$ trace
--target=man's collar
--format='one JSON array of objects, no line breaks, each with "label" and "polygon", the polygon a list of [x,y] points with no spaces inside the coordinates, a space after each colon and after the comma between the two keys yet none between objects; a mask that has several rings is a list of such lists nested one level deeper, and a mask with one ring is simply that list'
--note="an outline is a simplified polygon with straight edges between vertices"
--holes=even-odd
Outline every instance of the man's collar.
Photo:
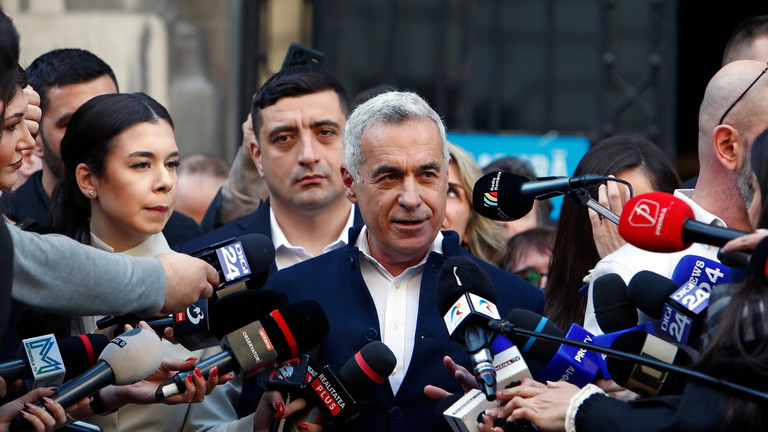
[{"label": "man's collar", "polygon": [[[293,248],[302,247],[291,245],[278,223],[275,216],[273,207],[269,206],[269,215],[271,234],[272,239],[275,250],[282,246]],[[353,226],[355,217],[354,206],[350,205],[349,213],[344,227],[339,234],[338,238],[333,242],[326,246],[332,246],[340,243],[347,244],[347,233]]]},{"label": "man's collar", "polygon": [[705,210],[699,205],[691,199],[695,189],[678,189],[674,191],[674,196],[680,199],[690,206],[693,211],[695,220],[703,223],[722,227],[726,227],[726,225],[722,219],[715,215]]}]

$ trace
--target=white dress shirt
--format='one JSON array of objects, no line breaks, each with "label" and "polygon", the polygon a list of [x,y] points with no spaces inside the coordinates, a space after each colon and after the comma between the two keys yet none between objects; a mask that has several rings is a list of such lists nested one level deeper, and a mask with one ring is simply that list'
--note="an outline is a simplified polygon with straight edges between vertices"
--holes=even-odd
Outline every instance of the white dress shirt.
[{"label": "white dress shirt", "polygon": [[[291,245],[276,220],[273,209],[270,206],[270,225],[273,243],[275,250],[275,262],[278,270],[285,268],[314,257],[305,251],[304,247]],[[354,207],[350,204],[349,216],[344,227],[335,241],[324,247],[323,253],[339,248],[347,244],[347,237],[349,228],[353,227],[354,219]]]},{"label": "white dress shirt", "polygon": [[430,252],[442,253],[443,234],[439,232],[428,251],[420,262],[406,270],[397,277],[391,275],[371,254],[367,238],[367,226],[363,228],[355,244],[359,249],[361,254],[360,265],[363,278],[373,300],[378,314],[381,338],[383,343],[392,350],[397,360],[397,364],[389,379],[393,394],[396,394],[402,383],[412,357],[418,316],[420,285],[425,263]]}]

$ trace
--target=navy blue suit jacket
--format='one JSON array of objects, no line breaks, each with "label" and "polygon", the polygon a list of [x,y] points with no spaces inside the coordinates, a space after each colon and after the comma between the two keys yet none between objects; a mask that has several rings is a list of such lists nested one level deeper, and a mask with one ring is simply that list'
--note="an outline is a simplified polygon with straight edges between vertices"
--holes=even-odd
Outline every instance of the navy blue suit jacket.
[{"label": "navy blue suit jacket", "polygon": [[[435,414],[436,403],[426,397],[422,391],[427,384],[436,385],[455,393],[461,393],[462,389],[443,364],[443,356],[449,355],[460,364],[471,370],[471,363],[465,348],[450,340],[437,306],[437,278],[443,263],[451,256],[467,256],[476,261],[489,276],[498,292],[497,306],[502,317],[512,308],[524,308],[542,314],[545,301],[542,292],[528,283],[473,256],[460,247],[457,233],[444,230],[443,254],[431,253],[425,265],[420,291],[418,317],[414,349],[410,365],[399,391],[395,396],[388,382],[381,384],[367,401],[368,405],[359,418],[349,425],[349,430],[384,431],[444,430],[449,426]],[[355,227],[350,230],[349,245],[287,268],[271,276],[264,288],[284,291],[291,301],[313,299],[321,304],[330,322],[329,334],[320,345],[317,361],[321,364],[327,364],[336,372],[359,350],[371,340],[380,340],[377,311],[361,274],[358,248],[353,245],[362,227]]]}]

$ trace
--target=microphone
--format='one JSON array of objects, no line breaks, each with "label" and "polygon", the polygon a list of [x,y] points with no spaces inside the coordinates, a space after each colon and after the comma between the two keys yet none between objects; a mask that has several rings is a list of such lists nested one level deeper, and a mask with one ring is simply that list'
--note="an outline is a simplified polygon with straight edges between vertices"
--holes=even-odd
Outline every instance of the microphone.
[{"label": "microphone", "polygon": [[599,326],[603,333],[612,333],[635,326],[638,322],[638,315],[636,307],[630,303],[627,293],[627,287],[622,278],[616,274],[606,274],[596,279],[593,284],[593,300],[596,318]]},{"label": "microphone", "polygon": [[[650,317],[659,320],[659,329],[675,341],[684,345],[690,345],[699,338],[706,318],[703,312],[707,308],[712,285],[730,282],[728,269],[715,261],[693,255],[686,255],[678,264],[673,273],[674,281],[649,271],[638,272],[630,281],[627,292],[633,304]],[[678,281],[683,281],[679,286]]]},{"label": "microphone", "polygon": [[[274,247],[271,240],[264,235],[251,233],[221,241],[193,252],[190,255],[205,261],[216,269],[221,282],[214,292],[214,296],[208,300],[215,301],[240,290],[235,287],[244,282],[246,290],[262,288],[269,274],[270,265],[274,262]],[[133,325],[142,320],[146,320],[151,317],[142,317],[131,313],[117,316],[109,315],[97,320],[96,324],[98,329],[105,329],[116,324],[120,328],[127,324]],[[154,329],[162,336],[162,330],[174,321],[170,320],[155,323]],[[204,313],[204,308],[198,300],[195,305]],[[198,312],[193,308],[190,312]]]},{"label": "microphone", "polygon": [[300,417],[289,418],[290,426],[280,429],[279,425],[284,419],[280,419],[272,430],[298,431],[294,423],[305,421],[315,422],[319,414],[328,421],[330,426],[338,425],[353,420],[358,413],[358,408],[362,399],[372,393],[376,387],[385,381],[396,367],[396,357],[386,345],[379,341],[372,341],[366,345],[344,364],[336,376],[328,366],[319,369],[311,359],[304,375],[302,390],[312,408],[306,411]]},{"label": "microphone", "polygon": [[533,199],[545,199],[564,194],[572,190],[596,185],[606,182],[606,177],[600,175],[590,174],[577,177],[557,177],[541,178],[531,182],[527,177],[505,172],[500,171],[486,174],[476,181],[473,190],[473,209],[486,218],[503,221],[519,219],[529,213],[533,206]]},{"label": "microphone", "polygon": [[52,334],[22,340],[20,350],[21,359],[0,364],[0,375],[7,382],[12,382],[18,379],[34,379],[33,387],[52,386],[58,385],[73,378],[95,364],[98,357],[109,342],[108,336],[101,334],[86,334],[68,337],[57,342]]},{"label": "microphone", "polygon": [[[670,394],[681,394],[685,381],[674,373],[658,370],[651,367],[608,356],[606,363],[612,379],[622,386],[646,397]],[[653,335],[640,331],[631,331],[620,334],[609,347],[619,351],[635,354],[667,363],[685,367],[689,367],[693,362],[691,356],[680,348]]]},{"label": "microphone", "polygon": [[653,252],[675,252],[685,250],[694,242],[717,246],[722,246],[730,240],[748,234],[744,232],[710,225],[694,220],[694,213],[690,206],[680,199],[670,194],[662,192],[650,192],[630,199],[624,206],[619,224],[619,234],[629,243],[639,248]]},{"label": "microphone", "polygon": [[[563,344],[562,345],[525,336],[518,335],[511,338],[517,345],[523,346],[522,353],[547,364],[539,374],[540,381],[566,381],[582,387],[592,381],[600,370],[601,357],[585,348],[579,348]],[[563,331],[544,317],[531,311],[520,309],[512,309],[506,317],[506,321],[515,326],[535,329],[536,333],[548,334],[562,339]],[[589,343],[593,341],[594,335],[577,325],[573,323],[563,338],[580,342]]]},{"label": "microphone", "polygon": [[486,273],[470,258],[459,256],[447,259],[438,276],[437,302],[451,339],[465,346],[472,361],[477,382],[489,401],[495,400],[496,376],[490,349],[492,334],[484,329],[490,319],[500,319],[495,305],[496,291]]},{"label": "microphone", "polygon": [[[153,373],[160,366],[163,357],[162,346],[159,339],[152,331],[138,328],[129,331],[111,340],[103,350],[96,364],[78,376],[60,386],[50,398],[66,409],[82,399],[111,384],[122,385],[130,384],[145,378]],[[15,431],[27,430],[32,426],[19,414],[11,421],[10,430]],[[44,406],[41,401],[35,404],[40,407]]]},{"label": "microphone", "polygon": [[[221,343],[222,351],[195,364],[206,379],[211,369],[218,366],[219,374],[236,372],[248,375],[262,370],[278,361],[284,361],[296,357],[320,342],[328,332],[328,320],[318,302],[311,300],[305,300],[286,305],[273,311],[261,319],[243,327],[224,336]],[[169,380],[160,385],[156,391],[157,398],[161,399],[186,391],[185,380],[188,375],[194,373],[194,368],[177,373]]]},{"label": "microphone", "polygon": [[174,337],[182,346],[191,351],[207,348],[219,344],[222,337],[262,317],[272,311],[288,303],[287,295],[281,292],[270,290],[244,290],[233,293],[214,302],[209,302],[207,298],[199,300],[191,305],[186,309],[168,317],[147,322],[162,338],[166,327],[172,326],[174,333]]},{"label": "microphone", "polygon": [[256,286],[262,287],[268,275],[270,265],[274,262],[275,252],[272,240],[263,235],[252,233],[221,241],[193,252],[190,255],[205,261],[216,269],[222,282],[217,291],[252,279],[256,282]]}]

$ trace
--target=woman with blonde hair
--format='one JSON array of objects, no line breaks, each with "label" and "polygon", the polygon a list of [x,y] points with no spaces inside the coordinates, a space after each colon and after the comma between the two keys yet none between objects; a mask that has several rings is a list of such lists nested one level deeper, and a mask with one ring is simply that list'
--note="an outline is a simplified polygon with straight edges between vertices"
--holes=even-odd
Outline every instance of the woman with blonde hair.
[{"label": "woman with blonde hair", "polygon": [[477,214],[472,208],[472,194],[475,182],[481,177],[482,172],[470,154],[457,145],[449,143],[449,151],[451,158],[448,171],[448,178],[449,184],[445,218],[442,225],[442,229],[452,230],[458,233],[462,247],[474,255],[498,267],[506,252],[506,246],[502,241],[502,235],[501,231],[494,222]]}]

